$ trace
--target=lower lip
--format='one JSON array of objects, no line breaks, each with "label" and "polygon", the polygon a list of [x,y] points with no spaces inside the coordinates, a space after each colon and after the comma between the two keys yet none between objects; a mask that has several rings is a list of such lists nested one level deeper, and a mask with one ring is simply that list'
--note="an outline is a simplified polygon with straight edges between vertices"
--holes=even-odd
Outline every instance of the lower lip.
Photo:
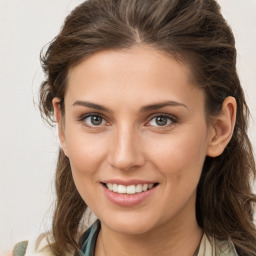
[{"label": "lower lip", "polygon": [[129,207],[137,205],[143,202],[144,201],[153,194],[157,186],[156,186],[151,189],[144,192],[133,194],[121,194],[113,192],[108,189],[102,184],[103,189],[106,196],[111,202],[117,205],[125,207]]}]

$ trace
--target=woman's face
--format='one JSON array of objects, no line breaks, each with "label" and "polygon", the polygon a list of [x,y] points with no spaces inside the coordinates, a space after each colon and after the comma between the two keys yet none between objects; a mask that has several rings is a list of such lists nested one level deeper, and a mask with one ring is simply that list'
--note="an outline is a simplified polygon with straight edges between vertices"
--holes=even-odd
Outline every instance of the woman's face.
[{"label": "woman's face", "polygon": [[[181,226],[188,219],[195,219],[195,208],[196,190],[211,138],[211,126],[206,123],[204,104],[204,92],[192,84],[190,71],[187,66],[179,63],[166,55],[148,47],[137,46],[129,49],[114,51],[103,51],[93,55],[70,71],[68,85],[65,97],[65,117],[63,129],[59,129],[62,147],[69,158],[75,183],[80,194],[86,203],[98,217],[104,225],[117,232],[129,234],[139,234],[147,232],[164,224]],[[54,110],[59,111],[56,106]]]}]

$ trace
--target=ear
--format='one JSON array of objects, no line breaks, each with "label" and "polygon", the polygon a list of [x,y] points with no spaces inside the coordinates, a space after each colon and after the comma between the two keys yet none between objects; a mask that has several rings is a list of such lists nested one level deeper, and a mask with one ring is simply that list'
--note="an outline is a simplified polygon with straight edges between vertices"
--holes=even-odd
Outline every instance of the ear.
[{"label": "ear", "polygon": [[210,142],[207,151],[207,155],[211,157],[216,157],[222,154],[225,148],[231,139],[233,133],[236,120],[236,112],[237,108],[236,101],[234,97],[229,96],[224,100],[222,104],[222,108],[220,112],[217,116],[212,117],[211,120],[212,132],[210,138]]},{"label": "ear", "polygon": [[60,104],[61,100],[59,98],[55,97],[52,101],[52,106],[53,104],[55,118],[58,126],[58,134],[61,145],[64,152],[66,156],[68,156],[67,154],[66,141],[65,136],[64,123],[63,116],[61,112],[61,109]]}]

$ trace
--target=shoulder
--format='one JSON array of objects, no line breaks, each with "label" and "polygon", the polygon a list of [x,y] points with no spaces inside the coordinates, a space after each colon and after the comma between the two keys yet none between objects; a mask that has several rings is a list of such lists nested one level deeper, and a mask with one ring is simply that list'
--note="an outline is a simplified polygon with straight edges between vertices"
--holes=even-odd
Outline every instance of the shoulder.
[{"label": "shoulder", "polygon": [[0,256],[24,256],[26,252],[28,244],[28,241],[23,241],[18,243],[13,247],[14,248],[4,252],[0,252]]},{"label": "shoulder", "polygon": [[24,256],[26,252],[28,245],[28,241],[22,241],[24,242],[20,242],[15,245],[13,249],[13,256]]},{"label": "shoulder", "polygon": [[[55,255],[50,248],[49,243],[52,243],[54,240],[51,233],[46,233],[42,234],[38,237],[30,239],[27,241],[20,242],[16,244],[13,248],[13,249],[6,253],[2,254],[0,252],[0,256],[55,256]],[[92,225],[97,219],[97,217],[91,212],[89,208],[88,207],[81,221],[81,225],[79,227],[78,233],[79,233],[78,237],[84,236],[85,240],[87,237],[86,238],[87,234],[90,241],[91,239],[93,234],[95,234],[95,228],[97,228],[97,225]]]},{"label": "shoulder", "polygon": [[6,256],[51,256],[55,256],[53,252],[51,250],[48,243],[46,236],[45,235],[35,239],[31,239],[27,241],[23,241],[16,244],[13,248],[12,253],[3,256]]},{"label": "shoulder", "polygon": [[202,238],[198,254],[196,255],[199,256],[211,255],[226,256],[226,255],[233,256],[239,256],[236,250],[234,245],[230,239],[228,240],[223,240],[223,241],[215,239],[211,237],[208,237],[205,233]]}]

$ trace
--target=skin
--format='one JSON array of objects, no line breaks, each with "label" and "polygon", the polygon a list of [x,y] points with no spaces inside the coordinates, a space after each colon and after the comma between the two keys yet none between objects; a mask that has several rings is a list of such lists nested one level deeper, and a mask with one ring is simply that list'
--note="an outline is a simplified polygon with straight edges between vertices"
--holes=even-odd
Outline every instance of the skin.
[{"label": "skin", "polygon": [[[192,83],[192,74],[187,66],[156,50],[145,46],[138,46],[118,51],[101,51],[91,56],[70,71],[68,85],[65,97],[65,117],[61,115],[58,98],[54,98],[53,103],[56,119],[59,125],[59,136],[64,152],[69,158],[76,187],[86,203],[101,221],[102,226],[96,245],[96,256],[111,255],[138,255],[143,256],[160,255],[193,255],[200,242],[202,232],[197,223],[195,215],[196,188],[199,181],[205,157],[208,155],[213,157],[221,154],[231,137],[234,128],[236,109],[235,99],[231,97],[225,99],[220,115],[206,119],[204,92]],[[129,207],[118,206],[107,199],[103,191],[101,181],[114,178],[125,180],[137,179],[157,182],[158,185],[150,196],[140,204]],[[90,116],[92,114],[103,117],[101,125],[92,125]],[[155,117],[167,115],[167,125],[159,126]],[[82,105],[84,101],[103,106],[108,111]],[[173,104],[154,109],[145,108],[146,106],[171,102]]]}]

